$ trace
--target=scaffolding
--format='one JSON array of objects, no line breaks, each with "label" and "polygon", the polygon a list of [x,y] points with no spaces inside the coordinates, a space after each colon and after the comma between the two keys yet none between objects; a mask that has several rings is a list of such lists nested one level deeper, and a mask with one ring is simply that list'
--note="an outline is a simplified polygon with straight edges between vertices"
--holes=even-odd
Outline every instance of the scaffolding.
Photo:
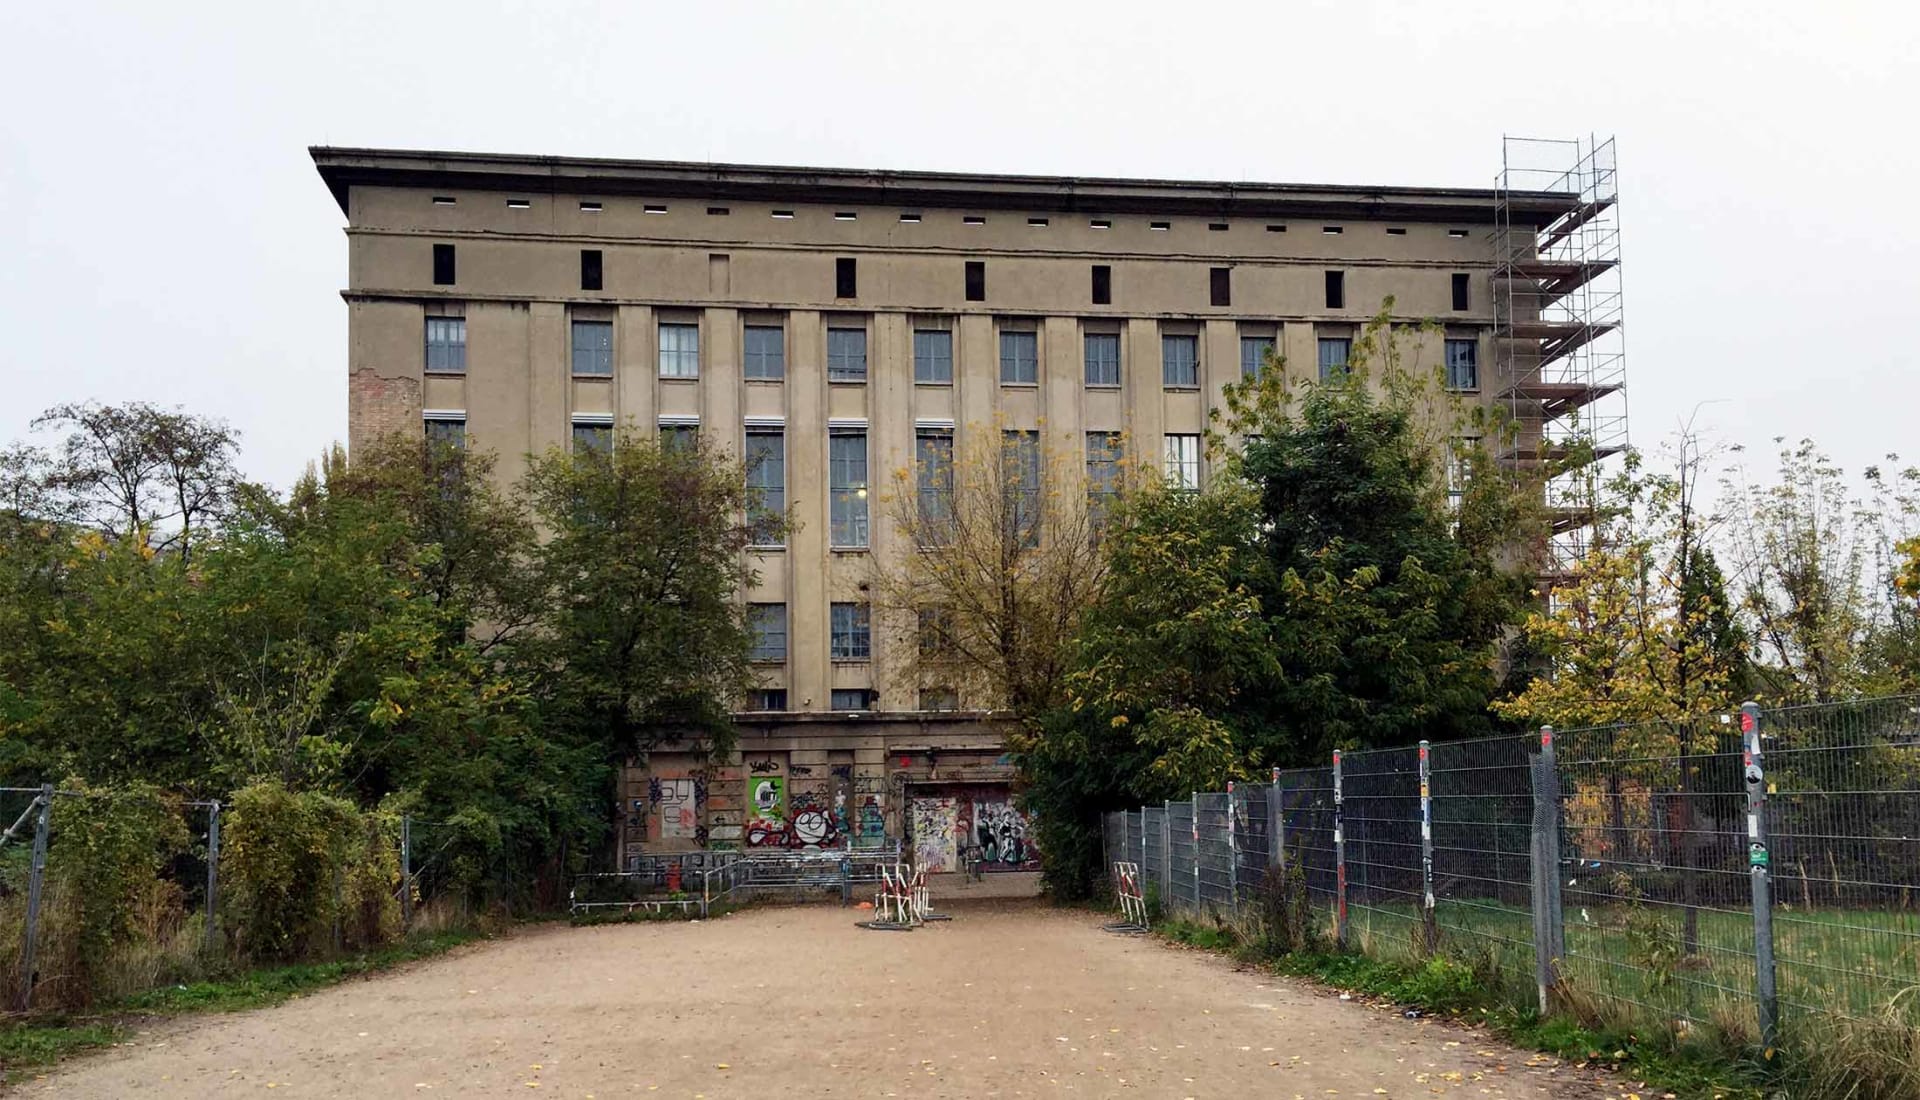
[{"label": "scaffolding", "polygon": [[1592,525],[1604,505],[1602,461],[1628,447],[1617,167],[1614,139],[1552,139],[1504,137],[1501,167],[1494,193],[1493,352],[1498,398],[1512,419],[1514,430],[1500,449],[1503,462],[1541,472],[1550,525],[1542,578],[1548,586],[1566,577],[1587,548]]}]

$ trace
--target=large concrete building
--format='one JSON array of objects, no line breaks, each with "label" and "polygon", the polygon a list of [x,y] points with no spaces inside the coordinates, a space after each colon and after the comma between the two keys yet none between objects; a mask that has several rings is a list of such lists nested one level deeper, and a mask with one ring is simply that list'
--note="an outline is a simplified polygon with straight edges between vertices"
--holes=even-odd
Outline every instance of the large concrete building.
[{"label": "large concrete building", "polygon": [[1578,218],[1579,194],[1544,191],[1310,186],[858,171],[316,147],[311,155],[347,219],[350,446],[382,433],[427,431],[495,451],[508,478],[529,451],[603,445],[614,424],[688,433],[757,460],[757,483],[795,519],[783,543],[754,550],[761,581],[750,594],[762,688],[742,704],[739,758],[712,765],[694,752],[656,752],[629,771],[622,807],[624,857],[716,845],[906,841],[935,869],[953,867],[972,843],[996,866],[1030,864],[999,731],[969,700],[889,673],[888,638],[867,612],[873,561],[906,549],[869,489],[924,450],[965,446],[969,431],[1044,432],[1049,451],[1105,461],[1113,439],[1196,485],[1209,477],[1201,439],[1224,388],[1276,352],[1293,364],[1337,370],[1360,326],[1391,296],[1396,320],[1440,322],[1418,340],[1421,354],[1473,399],[1514,403],[1534,455],[1555,403],[1574,410],[1618,386],[1586,378],[1577,393],[1540,370],[1568,326],[1539,331],[1552,301],[1516,301],[1502,279],[1539,289],[1553,273],[1513,269],[1540,258],[1537,235]]}]

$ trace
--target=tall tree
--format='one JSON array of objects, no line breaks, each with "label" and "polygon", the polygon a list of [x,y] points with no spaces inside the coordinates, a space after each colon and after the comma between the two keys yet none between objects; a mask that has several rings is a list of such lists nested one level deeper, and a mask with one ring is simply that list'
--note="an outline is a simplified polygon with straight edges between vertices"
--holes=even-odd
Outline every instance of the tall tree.
[{"label": "tall tree", "polygon": [[536,553],[543,613],[540,630],[527,633],[514,648],[537,693],[544,719],[600,746],[606,760],[617,762],[671,737],[702,736],[716,753],[730,746],[731,713],[751,683],[750,637],[740,596],[755,577],[743,551],[768,520],[758,515],[749,527],[745,470],[707,447],[670,447],[639,433],[621,432],[609,452],[567,453],[555,450],[533,458],[523,485],[545,536]]},{"label": "tall tree", "polygon": [[952,688],[978,708],[1010,711],[1017,719],[1030,720],[1061,701],[1080,615],[1101,588],[1102,566],[1096,539],[1102,501],[1118,498],[1125,477],[1123,456],[1115,454],[1112,479],[1091,487],[1095,497],[1090,508],[1085,455],[1048,447],[1044,433],[968,425],[957,452],[922,446],[913,469],[897,471],[887,507],[909,551],[876,562],[873,588],[876,606],[916,644],[900,648],[908,655],[906,674],[926,687]]},{"label": "tall tree", "polygon": [[69,500],[76,516],[111,535],[139,537],[164,550],[176,551],[184,560],[225,512],[240,479],[233,464],[239,435],[221,421],[170,411],[141,401],[122,405],[66,404],[50,409],[33,422],[36,429],[66,429],[57,463],[46,478],[50,486]]}]

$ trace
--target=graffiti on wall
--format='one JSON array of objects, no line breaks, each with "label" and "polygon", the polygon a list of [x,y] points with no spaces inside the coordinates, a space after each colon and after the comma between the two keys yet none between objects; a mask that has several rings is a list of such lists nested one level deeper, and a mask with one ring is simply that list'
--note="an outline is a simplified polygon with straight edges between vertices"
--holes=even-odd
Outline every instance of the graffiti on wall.
[{"label": "graffiti on wall", "polygon": [[649,784],[649,801],[660,822],[658,834],[663,839],[697,839],[701,826],[695,780],[691,777],[654,777]]},{"label": "graffiti on wall", "polygon": [[1030,841],[1027,818],[1009,801],[996,801],[982,798],[973,802],[973,842],[979,846],[983,863],[1007,867],[1024,866],[1037,860],[1038,856]]},{"label": "graffiti on wall", "polygon": [[953,797],[917,796],[909,800],[909,834],[912,841],[915,865],[931,872],[959,870],[959,801]]}]

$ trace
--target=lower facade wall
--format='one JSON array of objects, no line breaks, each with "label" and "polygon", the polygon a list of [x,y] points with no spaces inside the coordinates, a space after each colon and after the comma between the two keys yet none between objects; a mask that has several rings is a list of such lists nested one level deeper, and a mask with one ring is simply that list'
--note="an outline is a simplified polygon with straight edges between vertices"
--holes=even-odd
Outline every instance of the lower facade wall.
[{"label": "lower facade wall", "polygon": [[897,842],[929,871],[956,871],[973,862],[985,871],[1038,869],[1038,855],[1013,795],[1015,770],[1005,751],[1004,727],[990,719],[959,717],[934,721],[877,715],[871,718],[794,719],[741,724],[735,750],[715,760],[702,744],[666,743],[623,768],[617,814],[620,867],[632,871],[646,854],[730,849],[880,847]]}]

